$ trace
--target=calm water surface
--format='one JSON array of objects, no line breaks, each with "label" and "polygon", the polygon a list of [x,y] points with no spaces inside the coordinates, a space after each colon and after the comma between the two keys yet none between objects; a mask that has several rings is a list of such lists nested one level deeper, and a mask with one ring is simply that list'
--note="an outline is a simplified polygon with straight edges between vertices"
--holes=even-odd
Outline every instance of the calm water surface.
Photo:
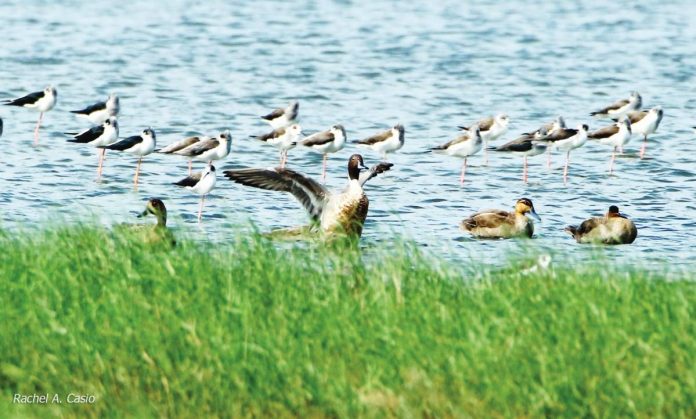
[{"label": "calm water surface", "polygon": [[[400,122],[406,126],[406,146],[391,158],[394,171],[369,183],[370,211],[363,241],[369,246],[403,235],[455,261],[495,263],[526,248],[543,248],[589,260],[593,251],[576,245],[562,230],[564,226],[603,212],[615,203],[639,225],[639,237],[634,245],[601,250],[628,263],[652,264],[666,259],[684,267],[695,254],[696,140],[690,125],[696,125],[694,92],[696,21],[696,2],[663,0],[658,7],[638,2],[508,2],[492,7],[489,2],[412,2],[350,1],[242,2],[204,1],[133,2],[104,5],[98,2],[9,0],[0,3],[2,47],[0,51],[0,98],[10,98],[54,84],[59,89],[59,104],[46,117],[39,148],[30,147],[36,113],[3,106],[0,115],[5,121],[0,170],[0,221],[7,228],[35,225],[57,217],[77,221],[93,215],[103,223],[129,222],[150,196],[166,199],[172,224],[202,240],[228,241],[235,226],[256,222],[263,230],[305,223],[307,216],[291,196],[242,187],[221,178],[206,205],[204,226],[196,226],[197,196],[170,185],[187,173],[185,161],[155,154],[145,159],[139,192],[131,189],[135,158],[111,152],[107,157],[103,183],[95,183],[96,150],[68,143],[62,133],[87,127],[67,111],[92,103],[113,91],[121,95],[121,137],[134,135],[151,125],[161,146],[191,134],[214,133],[229,127],[235,139],[231,156],[217,168],[270,167],[277,163],[276,149],[248,138],[269,129],[257,116],[297,98],[301,103],[301,124],[308,133],[342,122],[353,141]],[[546,168],[544,155],[531,159],[530,184],[521,183],[521,158],[493,155],[487,168],[481,156],[472,157],[465,187],[458,187],[459,160],[423,152],[429,147],[455,137],[456,126],[499,111],[511,115],[509,139],[561,114],[572,127],[585,121],[594,129],[603,124],[588,117],[588,113],[635,90],[642,93],[645,107],[663,105],[666,115],[657,135],[651,138],[646,161],[636,158],[640,142],[635,136],[617,163],[615,176],[607,176],[609,147],[589,143],[572,155],[570,183],[562,185],[562,157],[556,154],[552,170]],[[509,208],[522,195],[531,198],[543,220],[533,241],[474,241],[457,229],[461,218],[483,208]],[[322,156],[297,148],[290,153],[290,167],[319,178]],[[335,189],[345,185],[345,159],[357,149],[350,147],[331,157],[328,185]],[[368,166],[380,157],[364,150]]]}]

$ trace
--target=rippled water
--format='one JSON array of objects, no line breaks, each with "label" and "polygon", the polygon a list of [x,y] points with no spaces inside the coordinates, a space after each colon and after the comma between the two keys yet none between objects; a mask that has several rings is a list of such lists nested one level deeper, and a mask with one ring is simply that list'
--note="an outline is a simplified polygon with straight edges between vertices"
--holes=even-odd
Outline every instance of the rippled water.
[{"label": "rippled water", "polygon": [[[486,1],[407,4],[373,1],[222,2],[170,1],[104,5],[99,2],[10,0],[0,3],[1,69],[0,98],[9,98],[55,84],[59,92],[58,106],[46,116],[39,148],[30,147],[36,113],[3,106],[0,115],[5,121],[0,172],[0,216],[5,227],[41,223],[58,215],[71,221],[94,213],[105,223],[130,221],[149,196],[165,198],[172,224],[205,239],[227,240],[234,226],[253,220],[264,229],[305,223],[305,213],[290,196],[246,188],[222,179],[207,203],[203,228],[196,226],[197,197],[170,185],[187,173],[185,161],[153,154],[144,161],[141,190],[134,192],[131,186],[135,158],[114,153],[107,155],[104,182],[95,183],[96,152],[93,148],[66,143],[62,132],[86,127],[66,111],[87,105],[113,91],[121,95],[121,137],[133,135],[149,125],[157,131],[159,146],[193,133],[213,133],[229,127],[235,139],[231,155],[218,169],[276,165],[277,151],[248,137],[268,130],[258,116],[295,98],[301,101],[301,122],[305,131],[323,130],[336,123],[344,124],[352,141],[401,122],[406,126],[406,146],[389,159],[396,164],[393,172],[368,184],[371,207],[364,237],[366,243],[384,242],[403,234],[454,260],[494,262],[524,247],[542,247],[566,254],[590,255],[590,250],[578,246],[561,230],[564,226],[604,212],[610,203],[619,205],[640,227],[635,245],[602,250],[610,256],[641,265],[665,259],[684,264],[694,255],[696,138],[692,133],[696,60],[694,53],[696,3],[663,1],[659,7],[638,2],[507,2],[493,7]],[[426,148],[456,136],[456,126],[499,111],[511,115],[509,139],[561,114],[571,126],[587,121],[595,129],[603,123],[589,119],[588,112],[626,96],[634,89],[642,93],[645,106],[663,105],[666,114],[658,133],[651,140],[646,161],[636,157],[640,141],[634,136],[613,177],[606,175],[610,148],[590,143],[573,154],[569,185],[562,185],[562,157],[556,154],[552,171],[546,168],[544,155],[531,159],[530,184],[521,183],[521,158],[494,155],[486,168],[481,155],[471,159],[465,188],[458,187],[459,160],[425,153]],[[531,198],[543,220],[533,241],[474,241],[458,229],[459,220],[481,208],[510,208],[521,195]],[[290,167],[320,177],[321,155],[297,149],[290,152]],[[330,159],[329,185],[337,189],[345,184],[345,160],[356,149],[348,147]],[[368,166],[380,157],[365,150]]]}]

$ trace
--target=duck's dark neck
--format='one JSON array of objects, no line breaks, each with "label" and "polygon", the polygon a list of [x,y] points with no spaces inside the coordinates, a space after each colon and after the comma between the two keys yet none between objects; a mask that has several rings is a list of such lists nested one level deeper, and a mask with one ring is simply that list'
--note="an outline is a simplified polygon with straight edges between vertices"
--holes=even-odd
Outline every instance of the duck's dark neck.
[{"label": "duck's dark neck", "polygon": [[156,214],[157,222],[156,226],[159,227],[163,228],[166,227],[167,219],[167,215],[165,214]]},{"label": "duck's dark neck", "polygon": [[353,165],[349,163],[348,168],[348,175],[350,180],[357,180],[359,179],[360,171],[359,167],[357,165],[353,166]]}]

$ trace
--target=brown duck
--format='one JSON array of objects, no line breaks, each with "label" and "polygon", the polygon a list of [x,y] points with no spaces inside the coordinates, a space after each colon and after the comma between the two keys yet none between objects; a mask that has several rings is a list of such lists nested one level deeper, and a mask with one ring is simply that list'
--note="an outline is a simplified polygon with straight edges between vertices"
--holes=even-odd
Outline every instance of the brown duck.
[{"label": "brown duck", "polygon": [[565,231],[571,234],[578,243],[624,244],[630,244],[637,238],[637,229],[634,223],[629,219],[620,213],[618,206],[612,205],[609,209],[605,216],[591,218],[582,222],[578,227],[570,226],[566,227]]},{"label": "brown duck", "polygon": [[514,212],[510,212],[502,210],[487,210],[479,212],[462,221],[461,228],[476,237],[481,238],[493,238],[532,237],[534,230],[534,226],[532,220],[526,215],[528,214],[539,220],[540,219],[535,210],[532,201],[526,198],[522,198],[516,201]]}]

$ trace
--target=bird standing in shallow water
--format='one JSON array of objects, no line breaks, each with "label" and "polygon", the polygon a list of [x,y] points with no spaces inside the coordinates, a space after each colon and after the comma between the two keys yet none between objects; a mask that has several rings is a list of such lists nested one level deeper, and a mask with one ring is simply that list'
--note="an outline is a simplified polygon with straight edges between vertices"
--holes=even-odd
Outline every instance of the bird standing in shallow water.
[{"label": "bird standing in shallow water", "polygon": [[231,148],[232,139],[229,131],[219,133],[215,138],[200,139],[201,140],[192,144],[185,148],[173,152],[174,154],[188,157],[191,161],[193,160],[207,162],[210,166],[215,161],[223,159],[229,155]]},{"label": "bird standing in shallow water", "polygon": [[541,127],[540,129],[532,133],[524,134],[516,139],[509,142],[496,148],[491,148],[492,151],[510,153],[523,156],[523,174],[522,179],[525,184],[528,180],[528,164],[527,159],[528,157],[542,154],[548,149],[547,145],[539,140],[546,137],[547,133],[545,127]]},{"label": "bird standing in shallow water", "polygon": [[96,103],[80,110],[70,111],[78,117],[85,119],[95,125],[99,125],[111,117],[116,117],[120,110],[120,102],[118,96],[112,93],[109,96],[106,101]]},{"label": "bird standing in shallow water", "polygon": [[200,205],[198,215],[198,223],[200,224],[202,220],[202,214],[205,198],[210,191],[216,186],[216,168],[210,163],[206,168],[206,169],[193,175],[187,177],[173,184],[186,188],[201,196]]},{"label": "bird standing in shallow water", "polygon": [[598,140],[602,144],[613,146],[613,148],[609,168],[609,174],[613,174],[613,168],[617,149],[619,149],[622,154],[624,144],[627,144],[630,139],[632,133],[631,128],[631,123],[627,116],[622,116],[620,121],[610,126],[599,129],[588,134],[588,139]]},{"label": "bird standing in shallow water", "polygon": [[629,112],[637,110],[642,106],[642,97],[637,91],[633,91],[628,99],[622,99],[604,108],[594,112],[591,112],[590,115],[601,119],[615,118],[617,119]]},{"label": "bird standing in shallow water", "polygon": [[299,104],[297,101],[293,101],[285,108],[279,108],[274,110],[268,114],[260,117],[269,123],[274,130],[288,127],[291,125],[295,124],[299,113]]},{"label": "bird standing in shallow water", "polygon": [[[203,136],[191,136],[183,139],[170,144],[165,147],[155,151],[158,153],[171,155],[188,147],[201,141],[207,140],[211,137]],[[190,157],[188,160],[188,175],[190,176],[192,173],[192,160]]]},{"label": "bird standing in shallow water", "polygon": [[362,140],[355,141],[354,144],[363,147],[371,148],[373,150],[381,154],[383,161],[387,161],[387,154],[393,152],[397,151],[403,147],[405,140],[405,129],[403,125],[398,124],[388,130]]},{"label": "bird standing in shallow water", "polygon": [[502,210],[487,210],[479,212],[462,221],[461,228],[478,238],[493,238],[532,237],[534,232],[534,226],[532,220],[526,215],[529,214],[538,220],[540,219],[535,210],[532,201],[527,198],[520,198],[515,205],[514,212],[510,212]]},{"label": "bird standing in shallow water", "polygon": [[267,134],[260,136],[252,136],[252,137],[277,147],[280,151],[280,167],[284,168],[287,163],[287,155],[288,151],[296,146],[302,133],[301,127],[297,124],[293,124],[286,128],[278,128]]},{"label": "bird standing in shallow water", "polygon": [[134,177],[134,188],[138,190],[138,185],[140,169],[143,157],[153,152],[156,147],[156,138],[154,130],[148,128],[142,131],[141,135],[129,137],[115,143],[105,146],[99,147],[110,150],[123,151],[134,155],[139,156]]},{"label": "bird standing in shallow water", "polygon": [[566,158],[564,168],[563,177],[564,185],[567,181],[570,161],[570,152],[575,149],[580,147],[586,143],[588,127],[586,124],[580,124],[577,129],[560,129],[551,134],[548,135],[542,139],[548,146],[553,147],[562,151],[566,151]]},{"label": "bird standing in shallow water", "polygon": [[473,125],[478,125],[480,130],[480,134],[483,141],[485,165],[488,165],[488,142],[496,140],[507,132],[509,123],[509,117],[505,114],[498,114],[498,115],[485,118],[478,121],[470,126],[459,126],[459,129],[468,131]]},{"label": "bird standing in shallow water", "polygon": [[[331,192],[317,182],[299,173],[289,169],[279,168],[273,170],[259,169],[252,169],[230,170],[224,172],[225,176],[235,182],[245,185],[267,190],[289,192],[300,202],[309,214],[313,224],[318,225],[322,232],[329,234],[335,233],[360,236],[368,213],[369,201],[363,189],[364,184],[370,179],[390,169],[394,164],[382,162],[369,169],[364,166],[362,155],[353,154],[348,161],[348,173],[349,181],[347,187],[340,193]],[[367,169],[366,172],[361,173],[361,169]]]},{"label": "bird standing in shallow water", "polygon": [[572,226],[565,227],[565,231],[572,235],[578,243],[624,244],[629,244],[634,242],[637,236],[637,229],[634,223],[629,219],[620,213],[618,206],[612,205],[605,216],[601,217],[596,217],[583,221],[578,227]]},{"label": "bird standing in shallow water", "polygon": [[97,147],[101,147],[99,153],[99,161],[97,171],[97,180],[100,179],[106,152],[106,148],[102,148],[111,144],[118,139],[119,131],[119,126],[116,117],[111,116],[100,125],[88,129],[76,134],[67,134],[73,136],[73,139],[67,141],[77,143],[86,143]]},{"label": "bird standing in shallow water", "polygon": [[477,153],[481,150],[483,142],[478,125],[473,125],[467,132],[448,142],[442,145],[431,148],[431,151],[443,153],[452,156],[463,158],[463,160],[460,177],[460,186],[463,186],[465,178],[467,166],[467,161],[469,157]]},{"label": "bird standing in shallow water", "polygon": [[633,132],[644,136],[640,151],[640,158],[643,159],[645,154],[648,136],[653,133],[655,133],[660,124],[663,117],[663,111],[661,105],[648,110],[628,112],[626,115],[630,120]]},{"label": "bird standing in shallow water", "polygon": [[322,169],[322,182],[325,183],[326,176],[327,162],[328,154],[337,152],[343,149],[347,140],[345,128],[339,124],[333,126],[328,130],[316,133],[309,136],[302,140],[300,144],[313,150],[323,154]]},{"label": "bird standing in shallow water", "polygon": [[3,104],[10,106],[17,106],[36,110],[40,112],[34,132],[34,145],[38,145],[39,137],[39,132],[43,116],[47,112],[53,109],[57,101],[57,91],[53,86],[48,86],[42,91],[29,94],[23,97],[12,100],[8,100]]}]

